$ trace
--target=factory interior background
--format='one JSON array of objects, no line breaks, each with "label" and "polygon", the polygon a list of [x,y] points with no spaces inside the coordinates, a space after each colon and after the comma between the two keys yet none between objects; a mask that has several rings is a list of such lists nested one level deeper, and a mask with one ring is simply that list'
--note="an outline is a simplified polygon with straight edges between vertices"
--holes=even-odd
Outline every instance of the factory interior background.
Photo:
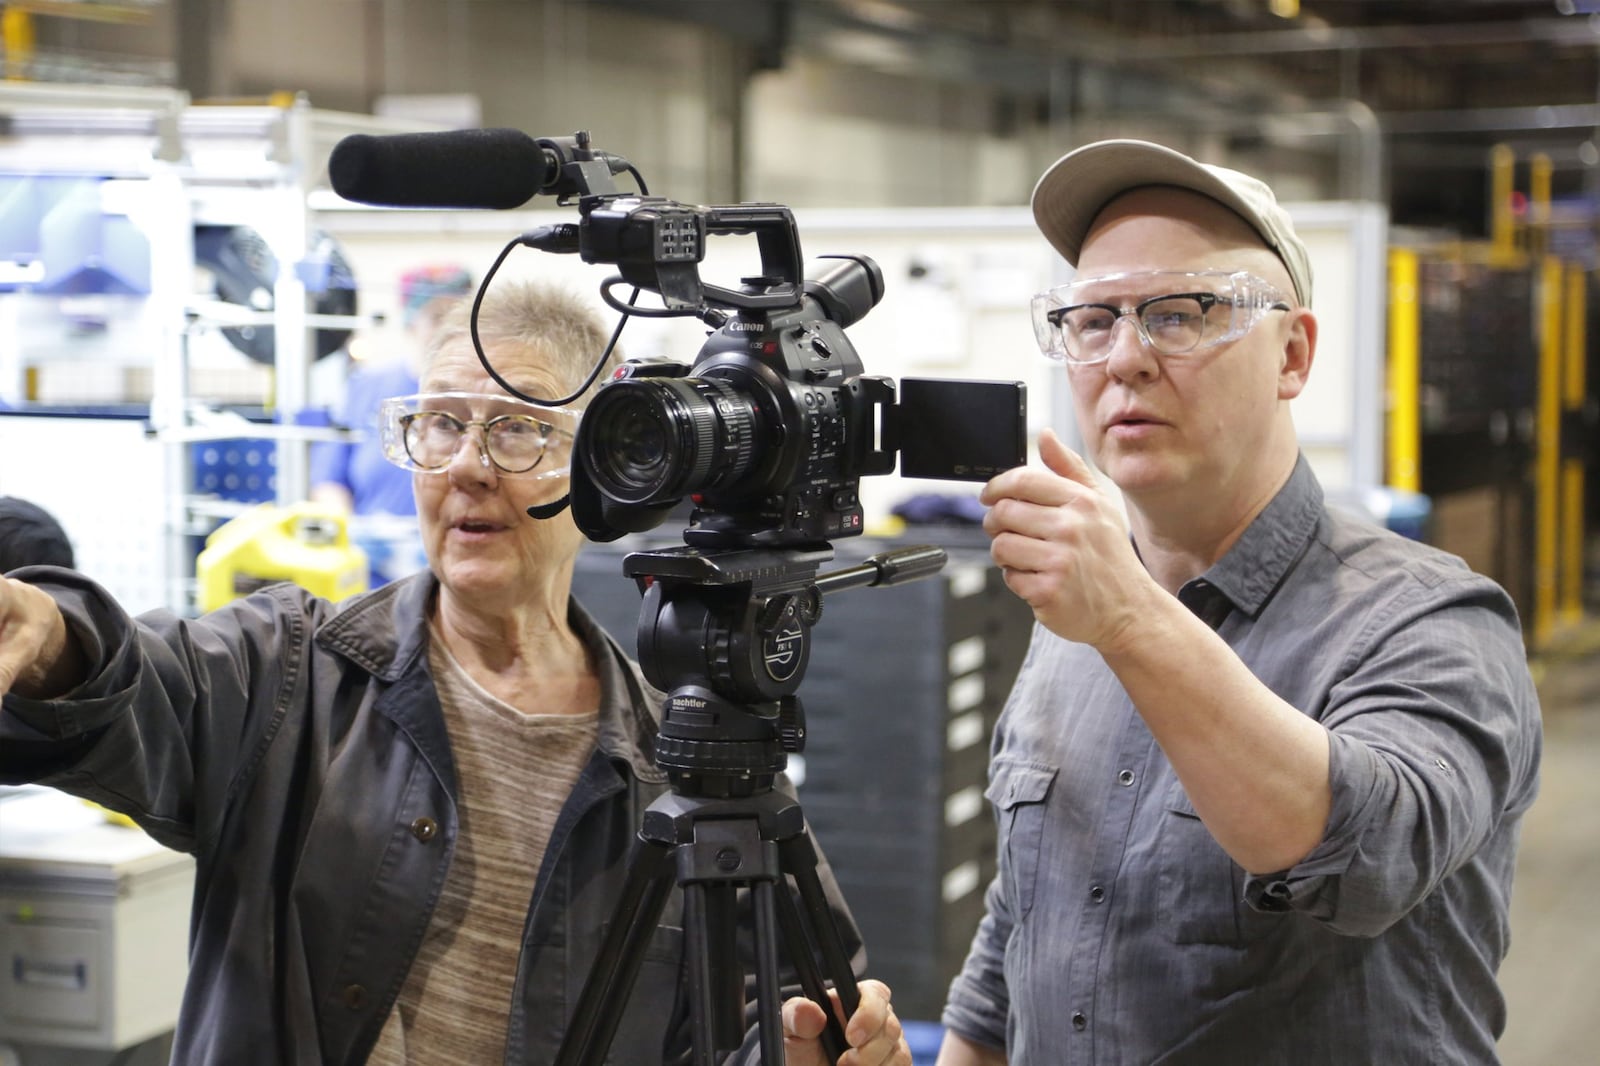
[{"label": "factory interior background", "polygon": [[[506,211],[387,210],[344,201],[329,188],[328,157],[342,137],[493,126],[591,142],[633,163],[653,194],[690,204],[778,203],[793,209],[805,257],[863,253],[883,269],[884,298],[847,332],[869,374],[1014,380],[1027,387],[1029,438],[1048,425],[1075,439],[1061,369],[1037,354],[1027,300],[1069,273],[1033,227],[1027,201],[1037,175],[1069,148],[1104,137],[1145,137],[1263,177],[1287,205],[1312,253],[1322,334],[1313,382],[1294,408],[1305,451],[1334,499],[1461,556],[1515,599],[1542,696],[1547,738],[1544,791],[1525,828],[1504,982],[1511,1010],[1501,1055],[1509,1066],[1588,1062],[1600,988],[1600,933],[1587,904],[1600,867],[1600,626],[1600,425],[1594,387],[1600,343],[1600,3],[1595,0],[246,0],[2,0],[0,36],[0,493],[34,500],[62,520],[83,568],[131,608],[201,612],[233,595],[239,575],[288,577],[346,593],[367,578],[351,552],[294,555],[280,518],[307,499],[309,446],[343,432],[328,419],[350,366],[402,347],[401,275],[423,264],[460,263],[480,277],[517,235],[576,216],[549,196]],[[968,943],[993,866],[993,818],[983,798],[985,744],[1029,636],[1030,614],[999,582],[969,505],[977,486],[886,476],[863,481],[866,535],[835,543],[839,566],[889,545],[939,543],[951,560],[937,580],[841,594],[818,629],[805,689],[812,741],[796,769],[801,798],[904,1018],[932,1022]],[[64,832],[88,832],[127,891],[60,904],[91,944],[115,940],[92,989],[69,995],[0,983],[0,1064],[72,1066],[161,1063],[183,973],[187,868],[177,858],[107,839],[99,812],[67,811],[32,790],[0,790],[0,938],[26,936],[8,916],[40,899],[24,860]],[[584,548],[576,589],[627,646],[639,600],[619,564],[631,541]],[[706,333],[697,321],[632,319],[620,337],[626,355],[693,362]],[[506,256],[503,275],[557,279],[597,301],[611,267],[520,247]],[[725,286],[760,270],[752,240],[729,234],[709,240],[701,278]],[[409,525],[352,518],[350,531],[405,552]],[[276,523],[229,555],[216,530],[265,513]],[[904,753],[869,775],[860,750]]]}]

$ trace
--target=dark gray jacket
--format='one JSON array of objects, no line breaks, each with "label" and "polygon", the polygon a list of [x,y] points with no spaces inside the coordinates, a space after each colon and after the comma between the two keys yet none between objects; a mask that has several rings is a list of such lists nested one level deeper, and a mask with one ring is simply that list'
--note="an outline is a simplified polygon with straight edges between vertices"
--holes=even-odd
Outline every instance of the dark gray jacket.
[{"label": "dark gray jacket", "polygon": [[[0,783],[47,783],[128,814],[159,842],[197,857],[188,979],[173,1061],[234,1066],[364,1063],[401,988],[445,879],[458,831],[456,771],[427,661],[427,606],[438,585],[426,572],[335,606],[287,583],[269,588],[194,621],[158,611],[131,620],[100,587],[70,571],[39,567],[11,573],[53,594],[92,663],[90,679],[64,699],[44,703],[8,695],[0,719]],[[530,905],[510,1020],[506,1064],[551,1062],[620,890],[644,810],[668,785],[651,760],[661,699],[621,650],[574,602],[569,617],[594,654],[603,688],[597,747],[557,820]],[[609,1062],[640,1064],[688,1059],[680,891],[671,892],[616,1035]],[[819,870],[858,968],[865,956],[824,861]]]}]

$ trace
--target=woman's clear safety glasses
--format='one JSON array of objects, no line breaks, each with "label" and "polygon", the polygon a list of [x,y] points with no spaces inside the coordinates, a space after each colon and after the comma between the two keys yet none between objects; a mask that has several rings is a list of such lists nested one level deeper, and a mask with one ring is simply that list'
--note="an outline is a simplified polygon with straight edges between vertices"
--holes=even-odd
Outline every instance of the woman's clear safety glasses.
[{"label": "woman's clear safety glasses", "polygon": [[544,479],[565,476],[569,471],[574,437],[581,414],[578,409],[536,405],[502,395],[436,391],[383,400],[378,411],[382,452],[391,463],[409,470],[430,473],[444,473],[461,450],[463,438],[470,438],[479,463],[505,478]]}]

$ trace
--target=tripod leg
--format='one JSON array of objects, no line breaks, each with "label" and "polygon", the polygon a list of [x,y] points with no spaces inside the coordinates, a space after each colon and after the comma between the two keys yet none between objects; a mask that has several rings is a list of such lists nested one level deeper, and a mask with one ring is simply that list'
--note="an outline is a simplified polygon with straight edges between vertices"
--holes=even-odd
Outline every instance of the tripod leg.
[{"label": "tripod leg", "polygon": [[775,894],[777,915],[789,956],[794,966],[805,994],[823,1010],[827,1022],[821,1040],[829,1060],[836,1062],[848,1046],[843,1030],[828,996],[822,973],[815,960],[811,943],[807,937],[794,901],[785,890]]},{"label": "tripod leg", "polygon": [[761,880],[752,885],[756,940],[756,967],[762,1063],[781,1064],[784,1058],[775,905],[776,886],[772,880]]},{"label": "tripod leg", "polygon": [[553,1066],[599,1066],[604,1061],[644,957],[646,947],[673,887],[672,870],[666,861],[670,848],[665,845],[642,838],[637,842],[626,881],[614,909],[609,928],[589,972]]},{"label": "tripod leg", "polygon": [[[744,974],[738,957],[736,887],[748,886],[753,923],[757,1001],[757,1032],[763,1062],[777,1066],[784,1061],[777,929],[774,886],[782,882],[778,846],[761,836],[759,820],[744,817],[702,820],[694,829],[694,844],[678,851],[679,879],[685,894],[685,939],[689,949],[690,1008],[697,1066],[714,1066],[716,1051],[736,1049],[743,1041]],[[714,989],[722,992],[721,998],[713,998]]]},{"label": "tripod leg", "polygon": [[833,979],[846,1019],[859,1007],[859,991],[842,938],[816,872],[817,855],[808,833],[803,830],[798,834],[780,842],[780,859],[784,867],[793,877],[804,908],[803,917],[808,921],[829,976]]},{"label": "tripod leg", "polygon": [[688,988],[688,1004],[697,1066],[713,1066],[720,1051],[738,1047],[744,1036],[744,976],[738,960],[736,889],[734,884],[691,882],[684,885],[684,923]]}]

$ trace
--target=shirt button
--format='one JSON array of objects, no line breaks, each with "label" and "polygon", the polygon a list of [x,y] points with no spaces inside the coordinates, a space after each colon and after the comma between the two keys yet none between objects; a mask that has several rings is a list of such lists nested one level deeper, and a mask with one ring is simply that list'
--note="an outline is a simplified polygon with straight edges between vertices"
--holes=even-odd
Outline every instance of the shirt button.
[{"label": "shirt button", "polygon": [[1087,1025],[1087,1020],[1085,1016],[1082,1012],[1074,1012],[1071,1017],[1071,1023],[1074,1029],[1080,1031],[1086,1029]]},{"label": "shirt button", "polygon": [[349,1011],[360,1011],[367,1003],[367,992],[363,985],[357,984],[352,984],[345,987],[341,994],[342,1003]]},{"label": "shirt button", "polygon": [[1089,895],[1092,901],[1096,903],[1100,903],[1104,901],[1106,893],[1102,885],[1093,885],[1090,890]]},{"label": "shirt button", "polygon": [[438,827],[436,821],[427,817],[419,817],[410,826],[411,833],[419,842],[428,843],[437,835]]},{"label": "shirt button", "polygon": [[1131,786],[1135,779],[1134,773],[1128,769],[1123,769],[1118,775],[1118,780],[1121,785],[1125,786]]}]

